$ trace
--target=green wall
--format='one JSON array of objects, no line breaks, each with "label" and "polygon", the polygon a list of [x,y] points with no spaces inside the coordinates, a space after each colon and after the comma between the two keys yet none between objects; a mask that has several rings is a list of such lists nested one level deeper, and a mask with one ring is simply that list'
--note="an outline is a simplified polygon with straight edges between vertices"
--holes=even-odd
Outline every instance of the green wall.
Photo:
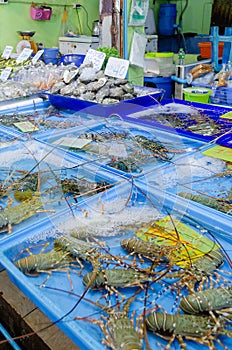
[{"label": "green wall", "polygon": [[[6,45],[13,45],[15,49],[19,39],[18,30],[31,30],[36,32],[33,38],[35,42],[42,42],[47,47],[58,46],[58,39],[62,32],[62,21],[64,6],[67,5],[68,22],[71,28],[77,29],[80,34],[91,35],[92,26],[92,22],[98,18],[99,14],[99,0],[83,0],[77,1],[84,7],[76,11],[72,8],[73,0],[49,0],[46,4],[51,6],[54,10],[50,21],[35,21],[30,18],[30,6],[33,1],[27,0],[9,0],[9,4],[5,5],[0,5],[0,51],[2,51]],[[189,4],[183,16],[183,33],[192,32],[199,34],[209,34],[212,4],[213,0],[189,0]],[[154,8],[157,30],[158,28],[158,13],[160,4],[168,2],[164,0],[156,0],[153,6],[153,0],[150,0],[150,7]],[[181,10],[185,4],[186,0],[176,0],[169,3],[176,3],[179,17]],[[128,9],[130,8],[131,0],[128,0]],[[39,2],[43,5],[43,0]]]},{"label": "green wall", "polygon": [[[30,30],[36,32],[32,39],[37,43],[42,42],[45,47],[49,47],[58,46],[58,39],[62,32],[62,20],[65,4],[67,9],[68,21],[71,27],[80,30],[81,27],[82,33],[79,34],[91,35],[92,26],[92,22],[98,18],[99,14],[99,4],[98,0],[78,1],[84,7],[77,10],[72,8],[73,0],[50,0],[46,2],[47,6],[52,6],[53,12],[50,20],[46,21],[38,21],[30,19],[30,8],[32,1],[28,0],[9,0],[9,4],[5,5],[0,5],[0,50],[2,52],[6,45],[12,45],[16,50],[16,46],[20,39],[17,30],[26,31]],[[45,2],[41,1],[36,3],[42,4]]]},{"label": "green wall", "polygon": [[[210,31],[210,27],[212,8],[213,0],[189,0],[188,5],[183,15],[183,19],[182,28],[183,33],[191,33],[204,34],[208,35]],[[158,32],[158,17],[159,9],[160,5],[168,2],[164,0],[156,0],[153,6],[153,0],[150,0],[150,7],[154,9],[156,26]],[[177,10],[177,25],[179,22],[179,16],[186,3],[186,0],[177,0],[173,1],[169,1],[170,4],[176,4]]]}]

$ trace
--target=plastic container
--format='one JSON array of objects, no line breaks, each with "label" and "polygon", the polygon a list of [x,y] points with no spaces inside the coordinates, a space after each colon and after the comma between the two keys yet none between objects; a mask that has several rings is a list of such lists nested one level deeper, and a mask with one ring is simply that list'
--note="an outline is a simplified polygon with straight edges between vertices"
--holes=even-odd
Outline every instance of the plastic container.
[{"label": "plastic container", "polygon": [[[212,56],[211,42],[199,42],[198,45],[200,49],[200,56],[203,58],[211,58]],[[218,57],[222,57],[223,54],[224,42],[219,42],[218,47]]]},{"label": "plastic container", "polygon": [[175,73],[174,57],[174,53],[172,52],[151,52],[145,54],[145,61],[144,68],[145,72],[152,72],[157,74],[157,75],[165,77],[170,76]]},{"label": "plastic container", "polygon": [[210,89],[198,87],[193,88],[189,87],[191,88],[184,88],[183,91],[184,95],[184,99],[188,101],[195,102],[203,103],[207,103],[209,102],[209,98],[212,93],[212,90]]},{"label": "plastic container", "polygon": [[173,83],[171,77],[145,77],[144,80],[145,85],[155,87],[159,89],[163,89],[164,90],[163,99],[167,99],[172,98],[173,88]]},{"label": "plastic container", "polygon": [[64,63],[62,64],[66,65],[74,63],[78,68],[83,62],[85,57],[85,55],[79,54],[78,54],[69,54],[65,55],[62,55],[60,59],[60,64]]},{"label": "plastic container", "polygon": [[50,63],[54,64],[58,64],[59,54],[59,49],[55,47],[53,48],[46,48],[44,49],[43,58],[45,64],[49,64]]},{"label": "plastic container", "polygon": [[162,4],[160,5],[159,14],[159,20],[158,27],[159,35],[170,36],[172,36],[173,35],[175,30],[174,26],[176,22],[176,14],[177,16],[176,4]]}]

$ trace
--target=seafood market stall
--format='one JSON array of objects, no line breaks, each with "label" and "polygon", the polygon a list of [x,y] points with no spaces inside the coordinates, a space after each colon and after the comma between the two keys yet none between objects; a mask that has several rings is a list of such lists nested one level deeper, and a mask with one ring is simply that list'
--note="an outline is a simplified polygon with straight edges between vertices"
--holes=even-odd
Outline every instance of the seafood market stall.
[{"label": "seafood market stall", "polygon": [[[15,307],[25,321],[29,324],[27,313],[31,314],[30,324],[25,326],[25,333],[36,332],[35,340],[42,348],[57,348],[55,333],[65,340],[63,345],[72,349],[93,349],[110,346],[119,339],[113,333],[122,330],[114,315],[127,324],[125,337],[129,332],[139,349],[145,349],[148,345],[155,350],[171,342],[171,348],[181,349],[178,338],[170,336],[168,341],[162,338],[164,318],[173,323],[180,322],[178,331],[189,350],[212,345],[219,350],[221,340],[228,349],[232,346],[231,323],[229,318],[218,317],[218,311],[231,306],[227,297],[222,304],[213,306],[214,319],[210,313],[203,317],[200,309],[188,310],[188,299],[194,306],[194,298],[205,298],[230,293],[231,279],[231,156],[230,119],[221,118],[231,111],[227,108],[177,101],[158,101],[147,107],[138,105],[138,110],[126,115],[116,113],[106,117],[91,114],[88,109],[75,110],[53,106],[50,100],[41,100],[32,100],[17,108],[10,100],[0,112],[2,140],[1,154],[4,162],[1,166],[1,175],[4,192],[1,201],[3,209],[0,245],[0,259],[3,279],[8,274],[7,283],[0,301],[2,308],[12,298],[7,288],[21,291],[18,297],[31,302],[24,313]],[[4,215],[14,207],[14,212],[35,201],[35,211],[17,218],[7,215],[8,221]],[[19,129],[16,123],[23,123],[28,116],[33,126],[32,130]],[[12,334],[19,337],[18,345],[23,347],[24,337],[14,324]],[[188,321],[193,325],[193,332],[187,335],[181,325]],[[118,160],[122,163],[120,168],[110,166]],[[211,128],[202,133],[205,123],[209,123]],[[202,336],[198,337],[199,321],[202,326]],[[177,117],[178,129],[174,124],[175,113]],[[203,202],[197,203],[200,196],[205,198]],[[40,323],[33,322],[36,317],[40,317]],[[171,109],[173,118],[167,120]],[[206,301],[204,312],[209,312]],[[210,331],[210,340],[204,338]],[[97,104],[95,108],[102,109],[101,104]],[[136,321],[141,332],[136,331]],[[154,326],[158,322],[160,330]],[[143,333],[146,326],[147,336]]]},{"label": "seafood market stall", "polygon": [[[125,79],[106,77],[101,71],[95,80],[96,71],[74,67],[58,68],[61,79],[47,89],[16,99],[12,98],[0,104],[1,163],[0,170],[1,200],[0,223],[0,279],[7,278],[0,300],[0,307],[4,309],[3,327],[9,322],[8,313],[24,325],[20,329],[13,323],[10,332],[21,348],[31,347],[32,335],[40,349],[57,349],[57,336],[61,337],[63,348],[92,350],[102,348],[123,349],[132,342],[135,348],[143,350],[150,348],[157,350],[161,347],[180,350],[184,345],[190,350],[232,348],[232,330],[231,315],[226,313],[231,306],[231,251],[232,247],[231,142],[231,109],[223,106],[215,106],[178,100],[163,100],[163,90],[136,88]],[[11,289],[20,291],[16,301],[24,305],[19,309],[12,299]],[[7,342],[0,339],[0,346]]]}]

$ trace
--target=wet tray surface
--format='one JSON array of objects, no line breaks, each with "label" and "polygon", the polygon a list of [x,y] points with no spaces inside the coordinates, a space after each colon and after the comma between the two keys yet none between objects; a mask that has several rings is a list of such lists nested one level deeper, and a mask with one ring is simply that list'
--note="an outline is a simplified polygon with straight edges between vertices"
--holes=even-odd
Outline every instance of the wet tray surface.
[{"label": "wet tray surface", "polygon": [[19,134],[6,129],[5,128],[0,126],[0,150],[6,147],[8,147],[18,142],[18,138],[20,138],[20,136]]},{"label": "wet tray surface", "polygon": [[116,183],[119,183],[122,179],[93,163],[90,164],[77,156],[73,156],[65,151],[37,141],[32,140],[30,141],[18,141],[12,146],[6,147],[0,151],[1,162],[0,169],[0,180],[1,192],[0,203],[1,207],[0,216],[0,239],[6,238],[11,232],[15,233],[18,230],[33,224],[46,216],[50,216],[59,211],[74,205],[79,205],[80,201],[90,197],[111,187]]},{"label": "wet tray surface", "polygon": [[[161,317],[160,328],[165,327],[162,318],[165,312],[176,316],[164,316],[171,319],[171,332],[173,323],[180,322],[174,333],[183,335],[183,342],[189,350],[210,348],[209,338],[217,349],[223,349],[220,342],[229,349],[232,345],[231,322],[228,317],[219,316],[212,317],[206,313],[203,319],[199,314],[188,316],[183,298],[191,293],[193,287],[195,291],[203,290],[207,297],[214,293],[226,293],[229,303],[225,306],[231,306],[231,270],[228,259],[231,254],[232,244],[227,239],[230,235],[229,231],[219,235],[217,231],[199,224],[197,217],[185,215],[164,207],[157,196],[150,193],[144,194],[144,189],[129,183],[116,187],[93,198],[72,213],[65,210],[61,215],[54,217],[52,221],[46,220],[23,231],[23,235],[13,237],[0,246],[0,257],[12,280],[26,295],[82,349],[96,349],[103,348],[103,338],[106,349],[114,342],[119,341],[127,331],[139,349],[147,349],[144,335],[143,314],[151,323],[154,317]],[[167,345],[168,341],[161,338],[153,325],[154,334],[149,330],[147,325],[147,335],[150,348],[157,350],[162,346]],[[139,321],[140,336],[123,320],[123,327],[119,324],[120,316],[119,311],[125,307],[126,302],[128,306],[128,317],[134,322]],[[43,272],[37,264],[37,271],[33,270],[33,263],[37,260],[41,265],[41,259],[46,259],[48,265],[43,265]],[[141,252],[140,256],[129,255],[128,246]],[[180,344],[175,336],[170,349],[180,349]],[[204,339],[199,336],[199,327],[203,330],[205,345],[200,342]],[[102,322],[110,334],[108,338],[104,328],[99,326],[98,322]],[[186,335],[185,322],[189,332],[191,327],[190,341]],[[51,268],[52,257],[59,256]],[[130,243],[133,238],[140,244]],[[120,337],[116,334],[113,341],[114,332],[119,331]],[[206,223],[214,219],[205,217]],[[150,243],[154,249],[147,249]],[[206,301],[204,305],[207,311],[208,305]],[[182,306],[182,310],[177,310],[177,306]],[[211,307],[217,309],[218,304]],[[41,328],[49,326],[41,324]],[[145,252],[140,248],[145,246]],[[95,270],[98,280],[94,274]]]},{"label": "wet tray surface", "polygon": [[179,136],[178,134],[170,133],[160,129],[137,126],[127,122],[116,116],[110,118],[106,118],[103,123],[101,121],[96,125],[93,124],[82,128],[80,127],[58,132],[44,134],[40,139],[58,147],[64,147],[70,151],[87,158],[90,160],[95,160],[100,163],[120,171],[130,174],[139,174],[144,173],[149,169],[160,166],[166,163],[174,163],[176,159],[193,150],[202,146],[203,142]]},{"label": "wet tray surface", "polygon": [[196,151],[177,161],[174,166],[165,166],[157,171],[155,175],[151,173],[146,175],[146,180],[150,185],[158,188],[166,193],[171,193],[182,197],[189,201],[193,201],[214,209],[226,214],[232,214],[232,170],[231,166],[232,162],[232,149],[215,144],[204,146],[200,151]]},{"label": "wet tray surface", "polygon": [[178,134],[208,142],[231,130],[232,126],[231,118],[224,118],[222,116],[228,113],[231,109],[203,104],[194,103],[190,103],[186,101],[178,100],[164,100],[157,104],[138,113],[128,114],[125,118],[141,124],[159,126],[168,130],[175,130]]}]

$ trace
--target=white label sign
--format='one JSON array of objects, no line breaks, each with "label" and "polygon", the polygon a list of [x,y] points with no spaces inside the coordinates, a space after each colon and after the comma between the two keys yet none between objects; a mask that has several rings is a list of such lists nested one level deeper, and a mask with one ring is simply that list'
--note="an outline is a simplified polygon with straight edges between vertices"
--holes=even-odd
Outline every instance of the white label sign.
[{"label": "white label sign", "polygon": [[97,70],[100,70],[102,66],[106,56],[106,54],[102,52],[93,49],[89,49],[86,54],[85,58],[83,62],[84,64],[88,63],[92,63],[94,68]]},{"label": "white label sign", "polygon": [[110,57],[107,63],[105,71],[105,74],[112,77],[124,79],[126,77],[129,65],[129,61],[128,60],[112,57]]},{"label": "white label sign", "polygon": [[11,46],[6,46],[2,54],[2,58],[7,59],[9,58],[13,49],[13,47]]},{"label": "white label sign", "polygon": [[64,147],[73,148],[81,149],[90,143],[92,142],[88,139],[84,139],[73,137],[63,137],[53,142],[53,144]]},{"label": "white label sign", "polygon": [[35,64],[37,62],[44,52],[44,50],[39,50],[36,54],[32,59],[32,64]]},{"label": "white label sign", "polygon": [[2,72],[0,76],[0,80],[4,82],[7,81],[7,80],[9,77],[12,70],[12,67],[8,67],[6,68],[2,71]]},{"label": "white label sign", "polygon": [[25,61],[30,57],[32,52],[33,52],[33,50],[28,48],[24,48],[20,55],[18,57],[16,61],[17,65],[19,63],[21,63]]}]

